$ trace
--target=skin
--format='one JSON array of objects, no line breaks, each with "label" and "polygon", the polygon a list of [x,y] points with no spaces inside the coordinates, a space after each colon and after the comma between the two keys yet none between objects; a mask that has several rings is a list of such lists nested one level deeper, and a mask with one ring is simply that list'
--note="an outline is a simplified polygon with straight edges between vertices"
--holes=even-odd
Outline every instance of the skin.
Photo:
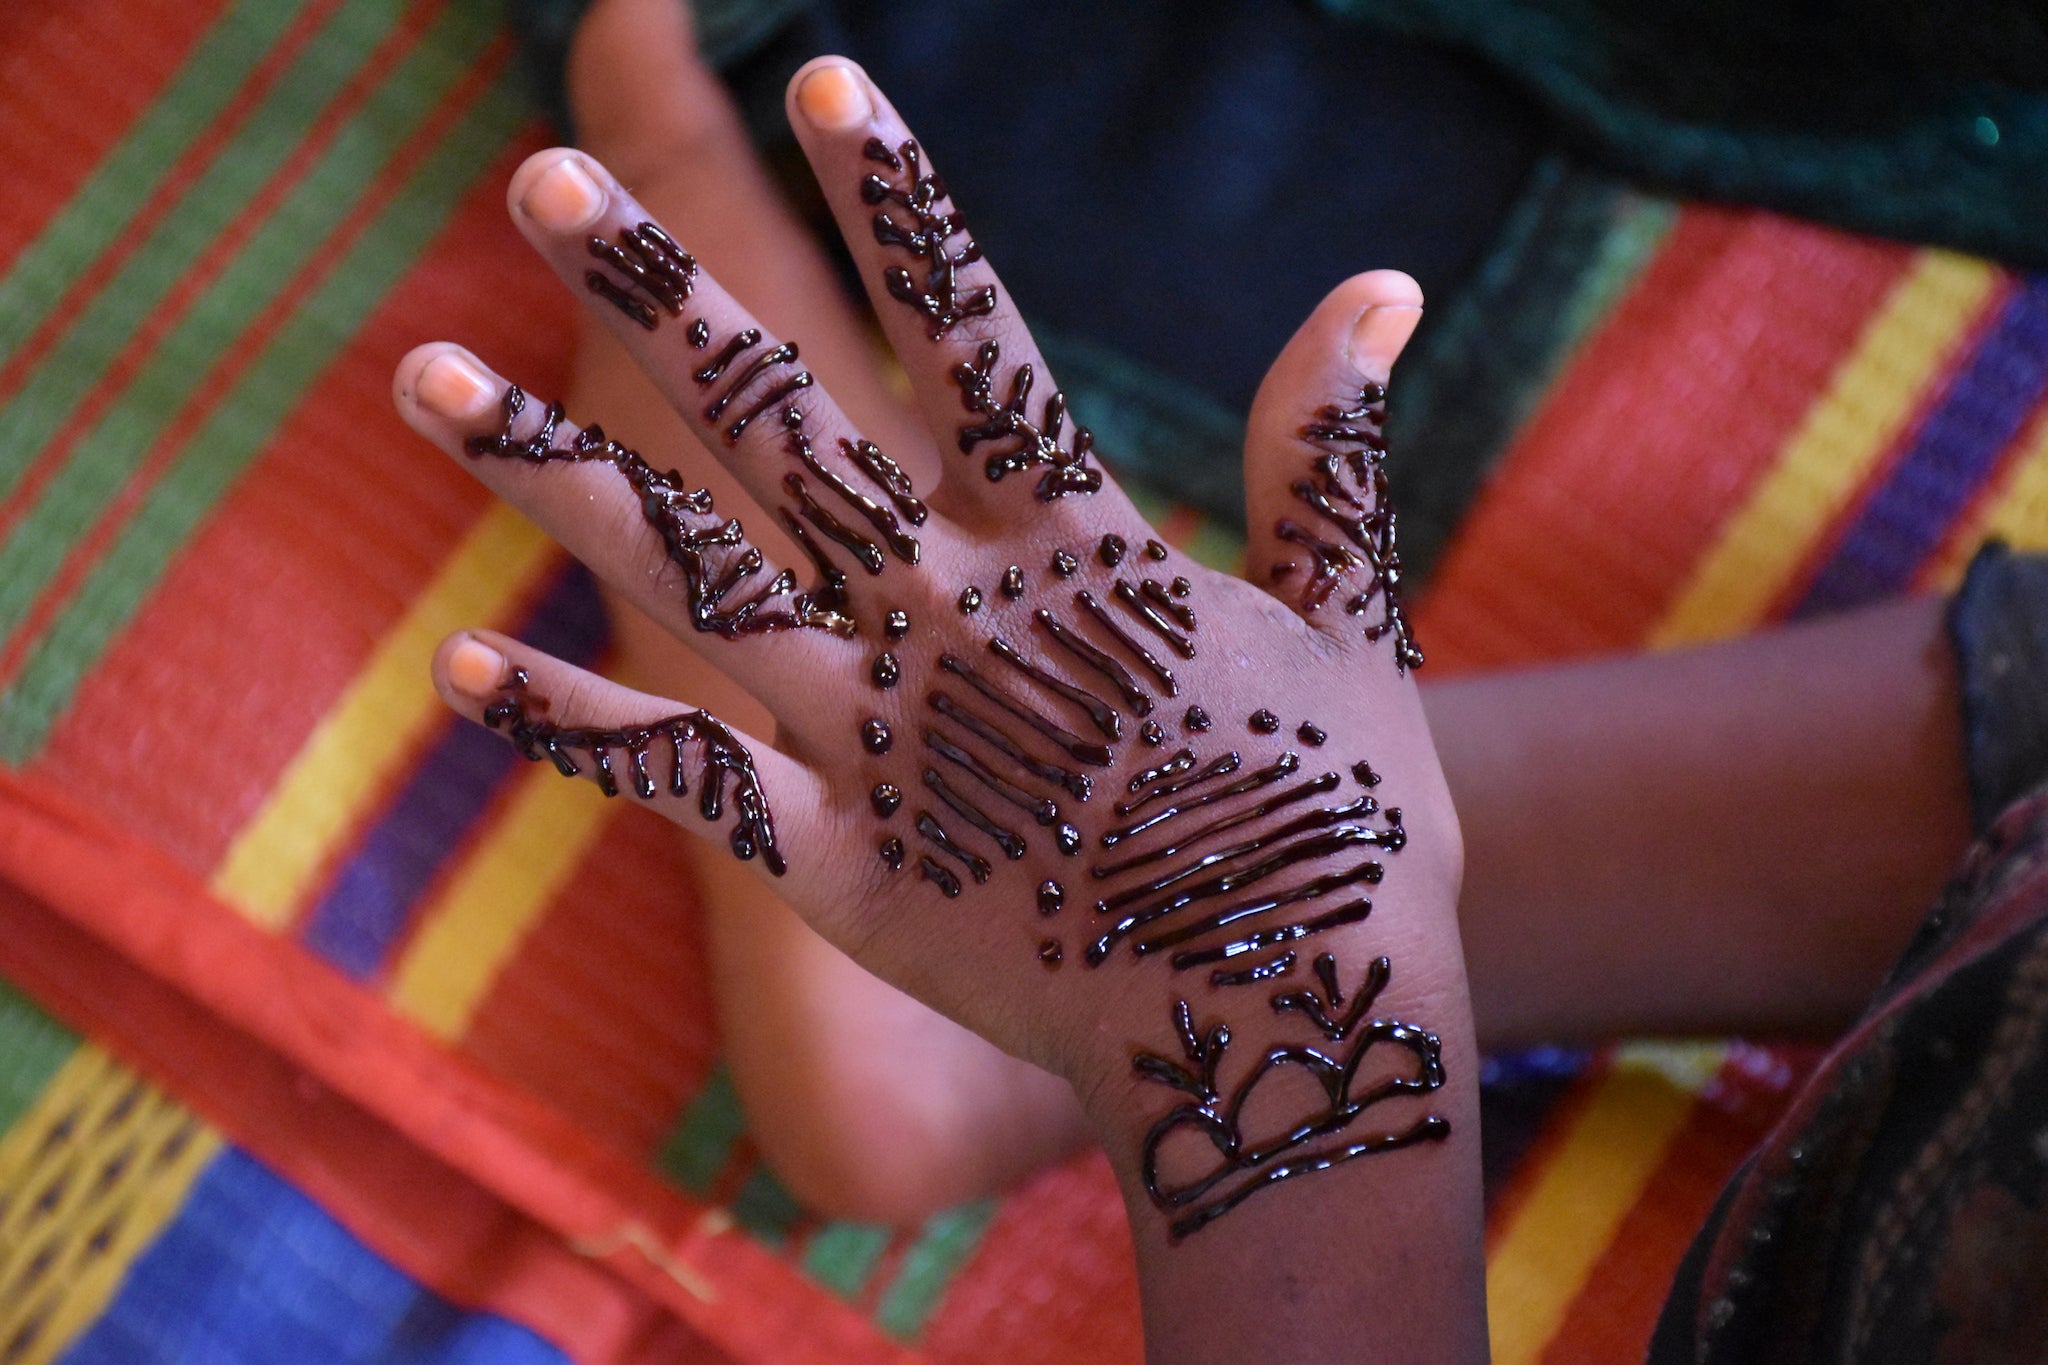
[{"label": "skin", "polygon": [[[1485,1354],[1474,1046],[1455,907],[1462,862],[1459,832],[1413,684],[1357,617],[1297,615],[1298,583],[1278,581],[1279,597],[1176,558],[1156,570],[1193,579],[1200,657],[1175,660],[1181,704],[1196,700],[1220,720],[1210,752],[1243,750],[1247,772],[1300,745],[1288,735],[1254,736],[1239,719],[1262,707],[1316,721],[1329,735],[1302,774],[1371,756],[1406,835],[1372,891],[1372,917],[1317,936],[1351,994],[1375,957],[1397,964],[1372,1010],[1433,1031],[1441,1040],[1441,1078],[1394,1053],[1364,1073],[1429,1076],[1427,1097],[1397,1096],[1339,1132],[1346,1142],[1442,1117],[1452,1136],[1261,1189],[1225,1226],[1175,1242],[1139,1169],[1148,1131],[1178,1101],[1132,1072],[1134,1050],[1176,1053],[1172,1005],[1187,1000],[1201,1029],[1226,1019],[1233,1035],[1226,1089],[1268,1048],[1319,1041],[1301,1018],[1268,1007],[1265,991],[1226,990],[1133,953],[1113,952],[1100,968],[1046,972],[1030,949],[1044,932],[1032,889],[1051,876],[1078,884],[1083,866],[1035,834],[961,903],[873,856],[879,831],[867,794],[878,775],[916,791],[914,745],[942,651],[980,660],[992,635],[1032,640],[1031,610],[1085,583],[1107,599],[1111,571],[1095,566],[1065,585],[1040,568],[1023,603],[992,595],[972,617],[952,606],[963,583],[993,584],[1009,564],[1045,565],[1056,547],[1084,549],[1111,532],[1142,546],[1150,531],[1109,480],[1089,495],[1042,500],[1030,469],[998,482],[980,476],[979,459],[954,459],[928,498],[919,562],[852,576],[848,614],[870,624],[866,641],[798,629],[732,641],[693,630],[673,572],[626,482],[609,466],[484,458],[469,465],[481,480],[530,515],[652,620],[702,653],[768,709],[776,738],[747,737],[789,864],[774,887],[818,934],[882,979],[1066,1083],[1117,1172],[1133,1219],[1150,1347],[1159,1358],[1192,1360],[1301,1355],[1350,1336],[1361,1305],[1389,1304],[1375,1351],[1387,1359],[1464,1360]],[[1385,378],[1414,324],[1420,298],[1407,277],[1384,271],[1346,281],[1316,310],[1277,362],[1254,408],[1250,460],[1257,469],[1304,472],[1319,452],[1299,432],[1319,410]],[[449,705],[476,720],[523,674],[522,702],[567,728],[642,725],[687,709],[683,702],[633,691],[481,632],[444,643],[435,676]],[[797,74],[792,119],[865,279],[898,262],[875,239],[859,190],[870,136],[898,145],[908,131],[856,68],[829,58]],[[513,219],[545,262],[578,289],[592,236],[610,239],[652,217],[598,161],[554,151],[531,158],[509,186]],[[682,326],[647,331],[593,300],[607,327],[747,494],[772,506],[795,463],[788,436],[771,420],[729,437],[708,419]],[[876,287],[877,313],[911,380],[912,405],[941,449],[965,423],[952,371],[990,337],[1001,341],[1007,377],[1028,362],[1049,391],[1052,379],[999,286],[995,310],[943,338]],[[458,347],[439,342],[409,354],[394,379],[399,410],[418,432],[453,455],[496,428],[505,381]],[[1105,796],[1061,805],[1088,844],[1107,848],[1117,817],[1106,794],[1163,755],[1126,740],[1100,777]],[[862,686],[883,611],[904,607],[916,624],[900,646],[904,684],[887,693]],[[759,321],[706,273],[688,304],[719,342]],[[818,384],[795,400],[820,451],[861,430]],[[1297,1230],[1330,1215],[1372,1229],[1333,1257]],[[1217,1156],[1194,1137],[1164,1147],[1165,1180],[1191,1179]],[[855,741],[862,724],[879,715],[913,751],[879,763]],[[1263,1114],[1253,1138],[1318,1111],[1299,1093]],[[1349,852],[1303,863],[1289,882],[1358,867]],[[685,826],[703,826],[695,801],[656,797],[648,803]],[[970,290],[996,283],[985,262],[962,271]],[[510,434],[530,438],[541,417],[529,407]]]}]

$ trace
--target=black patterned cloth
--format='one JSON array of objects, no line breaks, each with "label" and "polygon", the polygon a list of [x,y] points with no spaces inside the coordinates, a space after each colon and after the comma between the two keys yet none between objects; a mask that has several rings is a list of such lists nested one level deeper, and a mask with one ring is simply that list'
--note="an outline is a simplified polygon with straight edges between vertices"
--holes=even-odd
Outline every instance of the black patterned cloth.
[{"label": "black patterned cloth", "polygon": [[1820,1364],[2011,1365],[2048,1361],[2048,724],[2048,561],[1991,548],[1979,556],[1951,610],[1950,627],[1961,671],[1971,795],[1979,813],[1980,837],[1863,1018],[1829,1052],[1778,1126],[1732,1179],[1680,1269],[1648,1355],[1653,1365]]}]

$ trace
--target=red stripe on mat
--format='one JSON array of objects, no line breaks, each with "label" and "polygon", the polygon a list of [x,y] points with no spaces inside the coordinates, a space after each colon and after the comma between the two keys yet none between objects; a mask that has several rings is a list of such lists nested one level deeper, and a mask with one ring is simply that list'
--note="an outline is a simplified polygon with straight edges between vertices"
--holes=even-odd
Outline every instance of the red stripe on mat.
[{"label": "red stripe on mat", "polygon": [[1688,207],[1636,283],[1585,344],[1522,431],[1466,519],[1421,606],[1419,632],[1434,671],[1528,663],[1618,649],[1640,642],[1751,486],[1769,467],[1913,255],[1908,247],[1860,239],[1761,213]]},{"label": "red stripe on mat", "polygon": [[507,966],[497,974],[461,1045],[467,1056],[570,1117],[584,1131],[639,1159],[648,1159],[672,1128],[679,1110],[702,1088],[716,1057],[717,1039],[709,991],[688,986],[710,980],[686,837],[674,824],[645,810],[620,809]]},{"label": "red stripe on mat", "polygon": [[1143,1360],[1134,1253],[1122,1202],[1105,1158],[1098,1154],[1076,1159],[1041,1174],[1006,1198],[971,1258],[952,1281],[919,1338],[927,1358],[950,1365],[999,1359],[1007,1365],[1063,1365],[1080,1360],[1103,1365]]},{"label": "red stripe on mat", "polygon": [[[541,146],[537,132],[524,137],[482,175],[437,237],[306,395],[264,452],[206,520],[80,688],[30,771],[80,791],[118,792],[123,826],[198,871],[210,871],[319,723],[488,504],[489,496],[461,465],[431,449],[398,419],[390,403],[391,368],[408,347],[439,335],[470,340],[503,371],[547,392],[564,380],[572,303],[505,218],[502,186],[520,160]],[[155,719],[137,724],[137,705],[146,703]],[[252,651],[261,647],[261,673],[251,667]]]},{"label": "red stripe on mat", "polygon": [[[0,121],[0,157],[9,169],[7,194],[0,197],[0,271],[4,271],[64,205],[68,204],[145,111],[155,102],[225,6],[203,3],[139,6],[132,0],[67,0],[62,5],[11,3],[0,7],[0,89],[7,92],[8,116]],[[82,89],[92,91],[91,99],[77,98]]]},{"label": "red stripe on mat", "polygon": [[[14,396],[30,372],[136,253],[242,126],[342,0],[312,0],[259,63],[250,69],[233,99],[172,165],[128,224],[93,264],[39,320],[34,331],[0,369],[0,406]],[[0,85],[12,91],[28,91],[47,99],[54,90],[69,108],[97,110],[105,92],[122,82],[94,81],[94,100],[70,99],[74,87],[52,82],[50,73],[38,71],[33,83]],[[53,216],[69,202],[70,196],[48,202],[44,217]],[[38,165],[49,151],[40,148],[37,160],[10,159],[9,166]],[[126,133],[125,123],[113,132]],[[99,158],[84,165],[97,166]]]},{"label": "red stripe on mat", "polygon": [[[448,0],[415,8],[382,40],[347,85],[322,112],[274,177],[222,228],[110,362],[100,379],[80,400],[71,419],[43,449],[14,490],[0,501],[0,538],[9,534],[112,406],[123,397],[165,337],[179,325],[370,97]],[[346,221],[339,225],[289,286],[239,337],[164,429],[123,493],[148,486],[167,452],[176,450],[209,413],[235,374],[260,350],[253,340],[276,329],[289,315],[285,295],[295,304],[307,290],[303,282],[340,256],[334,244],[367,222],[360,212],[365,204],[386,199],[397,186],[389,166]],[[23,646],[39,632],[38,614],[33,612],[0,656],[0,686],[17,663]],[[424,127],[398,158],[416,164],[431,147]],[[468,79],[457,88],[472,98],[479,92]],[[438,110],[434,123],[447,123]]]},{"label": "red stripe on mat", "polygon": [[[321,1202],[346,1223],[376,1211],[339,1173],[355,1169],[345,1132],[309,1124],[272,1150],[270,1124],[243,1120],[323,1085],[390,1128],[424,1160],[441,1164],[564,1242],[615,1246],[617,1230],[636,1225],[713,1286],[718,1300],[707,1305],[629,1245],[590,1258],[631,1287],[737,1358],[843,1365],[906,1358],[869,1324],[811,1289],[798,1273],[738,1234],[708,1238],[696,1229],[705,1210],[530,1097],[481,1073],[386,1013],[381,1001],[344,980],[296,944],[266,934],[217,902],[158,852],[119,836],[29,784],[0,773],[0,879],[13,884],[0,934],[0,970],[66,1018],[121,1045],[143,1067],[286,1173],[327,1168],[337,1176]],[[444,1243],[440,1219],[418,1219],[421,1198],[440,1199],[443,1190],[415,1167],[408,1181],[412,1203],[388,1231],[403,1241],[371,1244],[452,1274],[474,1247]],[[490,1292],[516,1296],[519,1284],[426,1283],[465,1302]],[[512,1316],[557,1310],[556,1299],[526,1303],[522,1297]],[[782,1309],[798,1300],[808,1304],[799,1324]]]}]

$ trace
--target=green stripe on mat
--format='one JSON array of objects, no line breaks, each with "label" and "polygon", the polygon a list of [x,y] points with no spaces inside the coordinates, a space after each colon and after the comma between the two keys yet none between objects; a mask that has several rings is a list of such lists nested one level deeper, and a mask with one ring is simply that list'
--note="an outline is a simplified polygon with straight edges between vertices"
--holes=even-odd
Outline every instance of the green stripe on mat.
[{"label": "green stripe on mat", "polygon": [[708,1190],[729,1161],[733,1147],[747,1127],[729,1073],[722,1064],[711,1071],[697,1097],[690,1102],[653,1159],[657,1171],[693,1193],[702,1194]]},{"label": "green stripe on mat", "polygon": [[852,1298],[860,1292],[885,1252],[892,1238],[891,1229],[872,1225],[840,1222],[824,1225],[812,1237],[802,1259],[802,1269],[814,1281],[843,1298]]},{"label": "green stripe on mat", "polygon": [[[217,361],[290,283],[329,238],[336,223],[377,185],[389,164],[494,34],[494,25],[475,7],[460,4],[446,13],[341,130],[328,149],[156,349],[105,417],[79,445],[0,548],[0,639],[18,626],[73,546],[100,517],[172,418],[209,375]],[[50,410],[39,394],[23,393],[25,439],[35,440]],[[119,345],[109,338],[108,355]]]},{"label": "green stripe on mat", "polygon": [[1612,177],[1554,157],[1540,161],[1487,261],[1450,308],[1431,314],[1395,373],[1388,430],[1397,462],[1392,478],[1400,511],[1403,569],[1412,584],[1424,580],[1485,476],[1586,335],[1601,321],[1661,244],[1677,214],[1672,204],[1633,192]]},{"label": "green stripe on mat", "polygon": [[785,1247],[792,1232],[803,1217],[803,1209],[766,1167],[755,1168],[732,1198],[727,1209],[738,1225],[762,1244],[777,1249]]},{"label": "green stripe on mat", "polygon": [[80,1038],[50,1017],[12,985],[0,979],[0,1135],[11,1129],[48,1085],[53,1076],[77,1048]]},{"label": "green stripe on mat", "polygon": [[896,1277],[879,1302],[874,1315],[878,1326],[892,1335],[907,1341],[921,1331],[951,1280],[979,1244],[997,1209],[996,1200],[983,1200],[954,1209],[930,1219],[916,1242],[906,1251]]},{"label": "green stripe on mat", "polygon": [[20,252],[0,284],[0,361],[7,359],[30,336],[46,312],[83,276],[89,266],[118,238],[189,146],[217,119],[241,88],[239,75],[258,63],[305,6],[278,0],[242,0],[204,33],[168,86],[43,232]]},{"label": "green stripe on mat", "polygon": [[[0,760],[18,765],[34,757],[81,680],[155,585],[164,568],[224,491],[274,436],[278,427],[391,288],[401,279],[474,181],[521,127],[528,111],[509,70],[460,119],[331,273],[289,319],[191,440],[52,629],[35,647],[13,685],[0,698]],[[426,77],[439,88],[451,83],[469,59],[456,52],[434,52]]]},{"label": "green stripe on mat", "polygon": [[[30,373],[18,395],[0,411],[0,498],[5,498],[100,382],[114,359],[182,277],[301,145],[316,118],[359,69],[381,33],[404,11],[404,0],[350,0],[338,10],[261,105],[138,250]],[[245,305],[242,314],[252,314],[264,297],[261,284],[232,283],[233,267],[198,301],[179,328],[159,346],[156,362],[130,386],[126,408],[109,414],[96,435],[133,440],[133,427],[154,430],[238,329],[233,311],[217,317],[224,296]],[[100,450],[80,448],[65,473],[100,462]],[[239,69],[214,69],[207,74],[226,87],[240,84]],[[0,294],[0,315],[20,305]],[[252,241],[240,256],[245,262],[257,247]],[[324,236],[301,229],[297,238]],[[63,497],[53,487],[43,500]]]}]

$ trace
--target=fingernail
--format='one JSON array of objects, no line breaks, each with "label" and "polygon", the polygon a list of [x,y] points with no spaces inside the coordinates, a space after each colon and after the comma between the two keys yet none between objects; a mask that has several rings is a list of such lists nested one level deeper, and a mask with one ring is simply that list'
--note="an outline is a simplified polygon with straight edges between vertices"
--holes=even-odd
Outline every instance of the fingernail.
[{"label": "fingernail", "polygon": [[450,421],[467,422],[484,416],[498,401],[498,387],[474,362],[460,352],[448,351],[434,357],[422,370],[416,383],[416,398],[422,407]]},{"label": "fingernail", "polygon": [[493,700],[503,688],[506,672],[506,661],[501,653],[481,641],[471,637],[463,640],[450,654],[447,666],[449,684],[458,691],[477,700]]},{"label": "fingernail", "polygon": [[1357,373],[1368,380],[1385,382],[1397,357],[1417,327],[1422,315],[1422,307],[1414,305],[1380,305],[1366,309],[1354,325],[1347,346],[1347,359]]},{"label": "fingernail", "polygon": [[529,187],[521,200],[521,207],[528,217],[551,231],[568,232],[588,226],[598,218],[606,205],[606,195],[574,156],[564,156],[539,175]]},{"label": "fingernail", "polygon": [[874,108],[863,81],[851,68],[841,65],[826,65],[815,69],[806,75],[797,92],[797,104],[813,127],[828,131],[847,131],[872,118]]}]

